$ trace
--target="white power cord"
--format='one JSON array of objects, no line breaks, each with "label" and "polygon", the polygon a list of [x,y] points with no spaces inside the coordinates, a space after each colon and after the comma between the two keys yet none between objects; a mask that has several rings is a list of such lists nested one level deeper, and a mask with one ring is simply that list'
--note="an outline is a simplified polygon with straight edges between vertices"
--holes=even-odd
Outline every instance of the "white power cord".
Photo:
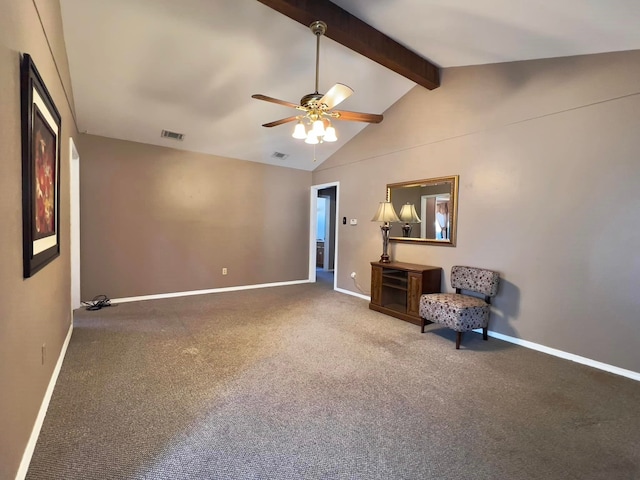
[{"label": "white power cord", "polygon": [[370,295],[370,292],[368,292],[362,289],[362,288],[359,284],[356,278],[357,276],[356,272],[352,272],[351,275],[350,275],[353,280],[354,284],[358,290],[362,293],[366,295]]}]

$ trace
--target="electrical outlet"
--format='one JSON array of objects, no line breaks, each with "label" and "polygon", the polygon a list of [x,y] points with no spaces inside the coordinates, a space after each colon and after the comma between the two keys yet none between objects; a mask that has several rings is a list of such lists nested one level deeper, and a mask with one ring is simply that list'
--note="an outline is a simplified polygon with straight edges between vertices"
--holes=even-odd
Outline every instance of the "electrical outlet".
[{"label": "electrical outlet", "polygon": [[352,272],[351,275],[350,275],[352,279],[355,279],[356,277],[356,272]]},{"label": "electrical outlet", "polygon": [[41,360],[43,366],[45,364],[46,356],[46,343],[44,344],[42,344],[41,353]]},{"label": "electrical outlet", "polygon": [[225,267],[223,267],[222,270],[222,275],[227,275],[228,273],[228,269]]}]

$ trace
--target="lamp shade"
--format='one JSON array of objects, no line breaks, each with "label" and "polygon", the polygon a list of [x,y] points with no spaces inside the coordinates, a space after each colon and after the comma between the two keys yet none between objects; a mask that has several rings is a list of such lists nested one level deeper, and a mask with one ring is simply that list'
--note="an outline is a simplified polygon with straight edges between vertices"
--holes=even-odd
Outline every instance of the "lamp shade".
[{"label": "lamp shade", "polygon": [[292,137],[298,139],[306,139],[307,136],[306,131],[304,124],[300,121],[296,124]]},{"label": "lamp shade", "polygon": [[306,140],[305,138],[305,143],[314,145],[319,143],[318,137],[315,134],[312,130],[310,130],[307,135]]},{"label": "lamp shade", "polygon": [[336,135],[335,128],[331,126],[330,126],[326,128],[325,133],[323,137],[323,141],[328,142],[333,142],[337,141],[337,137]]},{"label": "lamp shade", "polygon": [[400,212],[399,216],[400,220],[406,223],[421,223],[421,221],[417,214],[414,204],[406,203],[408,204],[403,205]]},{"label": "lamp shade", "polygon": [[397,215],[395,211],[391,202],[380,202],[378,209],[372,220],[378,222],[399,222],[400,220]]},{"label": "lamp shade", "polygon": [[314,134],[318,137],[322,137],[325,133],[325,127],[323,121],[320,119],[316,119],[312,124],[312,130]]}]

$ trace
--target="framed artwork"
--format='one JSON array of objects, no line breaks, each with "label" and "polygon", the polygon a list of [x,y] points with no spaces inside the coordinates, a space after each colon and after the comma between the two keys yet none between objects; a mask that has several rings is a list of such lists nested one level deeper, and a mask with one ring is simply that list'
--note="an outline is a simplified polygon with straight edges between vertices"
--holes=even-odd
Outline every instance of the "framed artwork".
[{"label": "framed artwork", "polygon": [[43,268],[60,254],[60,223],[59,219],[60,205],[60,147],[61,117],[29,54],[24,54],[21,66],[22,150],[22,168],[23,226],[23,250],[24,278],[30,277]]}]

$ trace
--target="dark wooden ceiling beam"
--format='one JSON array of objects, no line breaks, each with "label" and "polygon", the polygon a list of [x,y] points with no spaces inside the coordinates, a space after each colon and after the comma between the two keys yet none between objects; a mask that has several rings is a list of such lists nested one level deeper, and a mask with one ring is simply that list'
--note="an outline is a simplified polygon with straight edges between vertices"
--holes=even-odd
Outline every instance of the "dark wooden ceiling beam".
[{"label": "dark wooden ceiling beam", "polygon": [[440,84],[440,75],[439,68],[418,55],[362,21],[328,0],[257,0],[261,3],[281,13],[306,26],[317,20],[321,20],[328,25],[325,36],[405,77],[426,88],[431,89],[437,88]]}]

